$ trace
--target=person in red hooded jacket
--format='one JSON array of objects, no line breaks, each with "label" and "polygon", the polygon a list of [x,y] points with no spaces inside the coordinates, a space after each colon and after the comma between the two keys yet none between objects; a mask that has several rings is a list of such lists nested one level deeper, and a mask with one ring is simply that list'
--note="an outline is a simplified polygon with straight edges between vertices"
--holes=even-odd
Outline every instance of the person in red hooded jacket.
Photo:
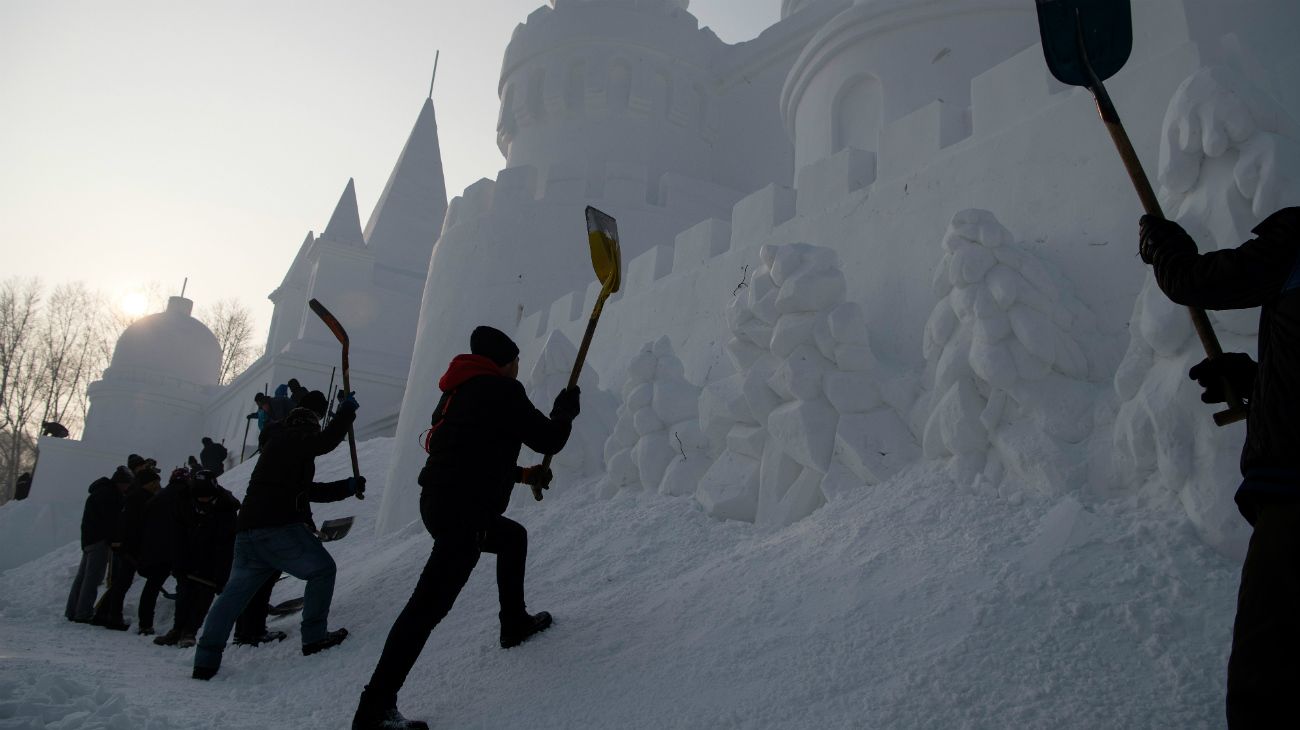
[{"label": "person in red hooded jacket", "polygon": [[396,696],[433,629],[449,611],[483,552],[496,553],[501,647],[511,648],[552,625],[549,613],[527,614],[523,594],[528,531],[503,515],[516,482],[548,488],[552,473],[539,466],[520,469],[517,463],[522,444],[539,453],[553,455],[563,449],[579,411],[579,388],[564,389],[556,398],[549,418],[533,406],[519,380],[518,348],[503,332],[483,325],[471,333],[471,353],[456,356],[439,382],[441,393],[427,441],[428,459],[419,477],[421,518],[434,540],[431,554],[409,601],[392,626],[372,678],[362,694],[352,728],[428,728],[424,722],[405,720],[396,709]]}]

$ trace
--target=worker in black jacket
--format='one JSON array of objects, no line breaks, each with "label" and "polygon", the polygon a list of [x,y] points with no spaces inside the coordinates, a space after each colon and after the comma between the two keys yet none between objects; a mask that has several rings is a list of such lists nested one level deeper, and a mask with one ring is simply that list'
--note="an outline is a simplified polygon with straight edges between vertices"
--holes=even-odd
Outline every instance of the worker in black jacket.
[{"label": "worker in black jacket", "polygon": [[[160,587],[173,572],[175,558],[180,549],[182,507],[188,507],[190,471],[182,467],[173,470],[166,485],[145,504],[141,518],[140,534],[137,552],[137,571],[149,582],[155,582]],[[181,612],[176,611],[172,629],[153,640],[159,645],[177,645],[184,622]],[[140,624],[153,627],[153,613],[146,614],[146,605],[142,595],[140,611]],[[176,576],[178,599],[182,591],[182,577]]]},{"label": "worker in black jacket", "polygon": [[442,392],[427,443],[429,456],[419,478],[421,519],[434,540],[432,551],[410,599],[391,629],[376,668],[361,697],[352,728],[428,728],[424,722],[406,720],[396,709],[396,697],[431,632],[450,609],[483,552],[496,553],[501,647],[511,648],[552,624],[549,613],[527,614],[524,598],[527,531],[503,515],[516,482],[547,488],[552,477],[548,468],[516,466],[522,444],[541,454],[556,454],[564,447],[580,409],[578,388],[566,389],[557,396],[549,418],[534,407],[518,380],[518,348],[504,333],[489,327],[477,327],[471,335],[471,354],[456,356],[438,384]]},{"label": "worker in black jacket", "polygon": [[345,394],[331,423],[322,430],[320,423],[328,407],[324,394],[312,390],[285,419],[270,424],[259,434],[260,455],[252,473],[240,515],[235,545],[234,570],[226,587],[209,612],[196,653],[193,677],[208,680],[218,671],[226,642],[239,615],[269,577],[279,570],[306,581],[302,622],[302,653],[308,656],[341,643],[347,636],[346,629],[328,631],[327,622],[337,566],[316,535],[310,502],[333,502],[364,492],[365,477],[354,477],[330,483],[314,483],[314,458],[330,453],[344,439],[359,407],[353,394]]},{"label": "worker in black jacket", "polygon": [[95,601],[99,586],[103,581],[111,556],[111,540],[124,495],[132,482],[133,476],[125,467],[119,466],[111,477],[100,478],[90,485],[82,516],[81,529],[82,558],[66,605],[65,618],[80,623],[91,623],[94,617]]},{"label": "worker in black jacket", "polygon": [[[127,623],[123,616],[123,604],[138,569],[145,505],[160,489],[158,472],[151,467],[137,472],[122,502],[122,507],[117,516],[111,545],[113,552],[113,564],[111,585],[98,605],[93,623],[111,628],[125,627]],[[141,618],[138,630],[141,635],[151,635],[155,604],[164,579],[156,577],[147,579],[140,598],[139,613]]]},{"label": "worker in black jacket", "polygon": [[228,451],[222,444],[215,442],[209,437],[201,438],[202,447],[198,460],[203,468],[211,472],[219,477],[225,470],[224,462],[228,455]]},{"label": "worker in black jacket", "polygon": [[1240,512],[1254,527],[1243,569],[1228,674],[1227,714],[1230,727],[1295,726],[1300,718],[1292,694],[1300,682],[1300,534],[1300,208],[1288,208],[1275,213],[1254,229],[1256,237],[1236,248],[1198,254],[1195,242],[1175,223],[1146,215],[1141,222],[1141,255],[1154,269],[1159,287],[1176,303],[1208,309],[1261,308],[1258,336],[1258,365],[1245,354],[1233,353],[1199,363],[1189,374],[1207,390],[1201,399],[1212,403],[1225,401],[1224,382],[1248,402],[1247,434],[1240,464],[1244,478],[1235,496]]}]

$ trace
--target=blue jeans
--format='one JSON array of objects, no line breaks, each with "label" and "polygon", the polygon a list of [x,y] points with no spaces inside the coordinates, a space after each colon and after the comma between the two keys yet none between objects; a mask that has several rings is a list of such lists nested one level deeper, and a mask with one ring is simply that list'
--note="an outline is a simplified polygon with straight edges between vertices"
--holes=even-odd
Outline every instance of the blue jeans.
[{"label": "blue jeans", "polygon": [[328,614],[335,582],[336,566],[332,557],[306,525],[300,524],[240,532],[236,537],[232,571],[228,582],[208,613],[195,656],[195,667],[219,668],[224,648],[236,621],[251,599],[271,576],[280,571],[306,581],[301,629],[302,643],[306,645],[326,638]]}]

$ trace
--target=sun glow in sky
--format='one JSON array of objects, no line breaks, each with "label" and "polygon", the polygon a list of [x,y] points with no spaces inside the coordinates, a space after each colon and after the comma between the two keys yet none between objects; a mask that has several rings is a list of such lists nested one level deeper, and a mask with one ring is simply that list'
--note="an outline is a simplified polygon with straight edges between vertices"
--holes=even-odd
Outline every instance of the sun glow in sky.
[{"label": "sun glow in sky", "polygon": [[[153,286],[169,291],[187,276],[196,308],[233,296],[252,309],[262,338],[273,308],[266,297],[279,285],[308,229],[320,234],[349,178],[354,178],[362,223],[367,220],[428,92],[435,52],[441,50],[435,101],[449,198],[480,177],[495,177],[503,161],[496,145],[497,85],[504,50],[516,25],[547,0],[393,0],[382,3],[321,2],[317,0],[225,0],[217,2],[22,0],[0,4],[0,219],[6,224],[0,247],[6,275],[40,276],[50,284],[79,279],[104,293]],[[779,18],[779,0],[693,0],[690,10],[729,43],[750,39]]]},{"label": "sun glow in sky", "polygon": [[133,319],[141,317],[147,313],[149,302],[147,295],[139,291],[130,291],[120,295],[118,303],[118,307],[124,314]]}]

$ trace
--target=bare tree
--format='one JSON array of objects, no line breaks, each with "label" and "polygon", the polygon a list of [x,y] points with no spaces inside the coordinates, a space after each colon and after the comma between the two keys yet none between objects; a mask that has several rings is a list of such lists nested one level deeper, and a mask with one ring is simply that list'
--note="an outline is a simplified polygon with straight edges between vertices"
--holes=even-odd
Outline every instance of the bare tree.
[{"label": "bare tree", "polygon": [[38,369],[35,342],[42,286],[34,279],[9,279],[0,284],[0,502],[7,501],[11,493],[14,481],[22,469],[32,462],[30,427],[37,400],[36,373]]},{"label": "bare tree", "polygon": [[226,385],[260,355],[256,350],[253,341],[254,326],[251,311],[238,300],[232,298],[217,301],[212,307],[201,309],[198,318],[216,335],[221,351],[221,364],[218,380],[218,385]]}]

